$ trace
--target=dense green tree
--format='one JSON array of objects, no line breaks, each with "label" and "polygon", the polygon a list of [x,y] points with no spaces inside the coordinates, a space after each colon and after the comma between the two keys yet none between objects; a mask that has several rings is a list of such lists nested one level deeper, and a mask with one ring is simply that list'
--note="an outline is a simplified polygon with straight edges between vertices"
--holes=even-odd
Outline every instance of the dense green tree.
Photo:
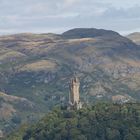
[{"label": "dense green tree", "polygon": [[102,104],[100,103],[91,107],[85,107],[79,110],[64,110],[66,109],[61,110],[60,108],[56,108],[45,117],[36,124],[30,127],[18,135],[13,136],[13,135],[8,138],[8,140],[139,140],[140,138],[140,108],[139,104],[125,104],[121,105],[115,104],[108,104],[104,103]]}]

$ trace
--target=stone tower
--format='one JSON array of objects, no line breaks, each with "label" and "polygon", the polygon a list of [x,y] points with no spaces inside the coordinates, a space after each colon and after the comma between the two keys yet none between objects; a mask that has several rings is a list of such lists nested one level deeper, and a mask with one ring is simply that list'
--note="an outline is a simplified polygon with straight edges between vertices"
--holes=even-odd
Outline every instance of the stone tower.
[{"label": "stone tower", "polygon": [[70,106],[74,108],[79,109],[83,106],[82,105],[80,101],[80,95],[79,91],[80,85],[79,79],[76,77],[75,77],[71,79],[70,84],[70,89],[69,102]]}]

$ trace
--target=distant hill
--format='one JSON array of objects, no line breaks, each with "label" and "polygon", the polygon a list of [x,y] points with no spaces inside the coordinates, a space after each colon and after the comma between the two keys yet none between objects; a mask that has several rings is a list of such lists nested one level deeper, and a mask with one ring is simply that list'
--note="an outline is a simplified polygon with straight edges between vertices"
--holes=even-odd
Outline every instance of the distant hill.
[{"label": "distant hill", "polygon": [[76,28],[71,30],[70,30],[63,33],[62,36],[64,38],[72,39],[85,38],[91,38],[103,36],[111,36],[109,37],[114,36],[120,36],[118,33],[110,30],[99,29],[91,28]]},{"label": "distant hill", "polygon": [[[18,113],[19,104],[12,105],[15,111],[11,118],[16,115],[20,116],[22,122],[29,120],[35,120],[46,113],[54,106],[68,101],[69,85],[69,81],[75,73],[80,80],[81,84],[80,88],[81,98],[83,102],[88,100],[89,103],[94,103],[98,101],[110,101],[122,103],[129,102],[139,102],[140,100],[140,47],[129,39],[120,35],[117,32],[100,29],[96,29],[76,28],[59,35],[57,34],[33,34],[29,33],[4,36],[0,36],[0,91],[7,95],[26,99],[27,101],[32,102],[35,106],[35,110],[28,111],[22,110],[23,115]],[[4,124],[0,122],[0,130],[5,130],[9,124],[8,119]],[[34,111],[39,115],[40,116],[34,115]],[[32,118],[28,116],[36,116]]]},{"label": "distant hill", "polygon": [[137,44],[140,45],[140,33],[138,32],[130,34],[127,36],[127,37]]}]

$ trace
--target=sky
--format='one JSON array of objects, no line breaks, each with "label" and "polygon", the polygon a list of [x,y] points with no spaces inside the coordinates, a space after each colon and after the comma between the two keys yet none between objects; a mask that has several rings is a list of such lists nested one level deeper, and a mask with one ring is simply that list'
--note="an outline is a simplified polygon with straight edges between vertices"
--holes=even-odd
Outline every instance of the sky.
[{"label": "sky", "polygon": [[61,33],[67,30],[74,28],[99,28],[113,30],[118,32],[122,34],[126,34],[134,32],[140,32],[140,0],[0,0],[0,34],[11,34],[27,32],[38,33],[50,33],[48,32],[57,33]]}]

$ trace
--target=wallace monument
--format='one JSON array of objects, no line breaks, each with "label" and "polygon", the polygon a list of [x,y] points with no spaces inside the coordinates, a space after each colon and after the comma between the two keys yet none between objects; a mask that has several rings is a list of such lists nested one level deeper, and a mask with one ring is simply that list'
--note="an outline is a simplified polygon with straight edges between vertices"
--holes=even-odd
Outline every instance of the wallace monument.
[{"label": "wallace monument", "polygon": [[75,76],[71,79],[70,83],[69,88],[70,86],[69,100],[69,107],[74,109],[78,109],[82,108],[82,103],[80,101],[80,95],[79,91],[80,85],[79,79]]}]

